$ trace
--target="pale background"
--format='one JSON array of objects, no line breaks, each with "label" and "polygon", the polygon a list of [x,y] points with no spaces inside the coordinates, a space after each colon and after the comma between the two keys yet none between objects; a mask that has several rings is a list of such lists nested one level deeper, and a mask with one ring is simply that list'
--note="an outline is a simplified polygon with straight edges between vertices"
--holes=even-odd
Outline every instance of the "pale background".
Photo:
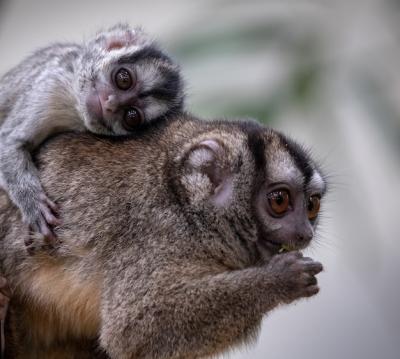
[{"label": "pale background", "polygon": [[322,163],[332,184],[326,204],[321,232],[308,254],[324,263],[326,271],[320,275],[321,293],[313,299],[278,309],[265,319],[258,343],[229,354],[229,358],[310,359],[316,358],[333,359],[396,359],[400,358],[400,253],[399,206],[397,202],[400,198],[400,0],[262,1],[217,0],[199,1],[120,1],[10,0],[0,2],[0,73],[4,72],[37,47],[59,40],[75,41],[91,35],[98,28],[122,20],[142,25],[157,38],[181,64],[189,86],[188,108],[204,117],[251,116],[285,131],[303,143],[309,144]]}]

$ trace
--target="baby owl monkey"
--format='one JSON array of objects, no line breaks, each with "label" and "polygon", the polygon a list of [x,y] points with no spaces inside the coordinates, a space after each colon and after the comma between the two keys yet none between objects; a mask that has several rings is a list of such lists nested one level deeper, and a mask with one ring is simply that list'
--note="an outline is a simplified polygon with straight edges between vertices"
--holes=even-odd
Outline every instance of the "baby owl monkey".
[{"label": "baby owl monkey", "polygon": [[45,193],[40,182],[37,170],[31,159],[31,152],[50,136],[61,131],[89,131],[96,134],[114,136],[127,135],[161,117],[168,116],[181,110],[184,98],[182,81],[178,67],[141,29],[132,29],[123,24],[119,24],[99,34],[85,44],[55,44],[37,51],[3,76],[0,82],[0,184],[21,212],[24,222],[28,224],[33,232],[41,233],[47,242],[51,243],[55,239],[53,227],[59,225],[60,221],[57,217],[57,205]]}]

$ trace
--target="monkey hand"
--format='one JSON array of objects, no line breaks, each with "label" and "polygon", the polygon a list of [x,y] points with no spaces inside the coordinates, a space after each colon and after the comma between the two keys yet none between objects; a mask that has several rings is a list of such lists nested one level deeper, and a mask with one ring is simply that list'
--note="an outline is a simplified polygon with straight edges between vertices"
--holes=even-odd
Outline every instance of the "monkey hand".
[{"label": "monkey hand", "polygon": [[53,231],[53,227],[60,225],[61,221],[57,218],[56,214],[58,213],[58,206],[52,201],[42,192],[39,194],[37,199],[27,199],[26,201],[27,207],[22,209],[24,220],[29,226],[30,230],[33,234],[28,237],[25,243],[29,252],[33,252],[38,248],[47,249],[53,247],[56,241],[56,237]]},{"label": "monkey hand", "polygon": [[0,276],[0,320],[4,320],[6,315],[9,300],[11,296],[11,292],[9,287],[5,278]]},{"label": "monkey hand", "polygon": [[323,270],[322,264],[311,259],[303,256],[299,251],[294,251],[287,253],[274,255],[268,264],[268,268],[277,280],[277,287],[279,295],[284,303],[289,303],[299,298],[312,296],[320,292],[317,283],[316,275]]}]

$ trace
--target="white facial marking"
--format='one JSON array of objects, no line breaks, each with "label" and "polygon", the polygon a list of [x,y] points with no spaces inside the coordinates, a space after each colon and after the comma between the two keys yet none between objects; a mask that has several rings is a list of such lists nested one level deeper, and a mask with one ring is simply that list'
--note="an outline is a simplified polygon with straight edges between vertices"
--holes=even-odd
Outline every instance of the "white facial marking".
[{"label": "white facial marking", "polygon": [[267,157],[267,169],[268,177],[271,183],[278,182],[294,183],[300,186],[303,184],[303,175],[300,170],[296,166],[292,157],[285,151],[278,151],[273,154]]},{"label": "white facial marking", "polygon": [[144,111],[146,121],[147,120],[151,120],[155,118],[156,118],[162,114],[164,114],[168,111],[169,107],[167,103],[161,101],[155,100],[157,99],[152,98],[149,105],[147,105]]},{"label": "white facial marking", "polygon": [[153,63],[145,63],[137,65],[137,72],[138,80],[142,87],[141,91],[148,91],[162,84],[164,78],[161,71],[159,71],[158,66]]},{"label": "white facial marking", "polygon": [[320,174],[320,173],[315,170],[314,171],[313,175],[308,186],[311,192],[321,192],[323,191],[325,186],[325,182]]}]

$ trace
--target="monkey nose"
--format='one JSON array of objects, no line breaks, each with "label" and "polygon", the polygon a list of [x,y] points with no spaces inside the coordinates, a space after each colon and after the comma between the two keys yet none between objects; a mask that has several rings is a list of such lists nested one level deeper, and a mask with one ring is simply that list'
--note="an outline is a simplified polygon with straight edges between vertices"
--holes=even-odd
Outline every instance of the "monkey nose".
[{"label": "monkey nose", "polygon": [[299,242],[309,242],[313,237],[313,230],[311,226],[309,225],[305,225],[301,227],[303,228],[298,228],[296,235],[296,240]]},{"label": "monkey nose", "polygon": [[110,112],[115,113],[118,109],[118,103],[115,95],[109,95],[105,103],[104,109],[108,112]]}]

